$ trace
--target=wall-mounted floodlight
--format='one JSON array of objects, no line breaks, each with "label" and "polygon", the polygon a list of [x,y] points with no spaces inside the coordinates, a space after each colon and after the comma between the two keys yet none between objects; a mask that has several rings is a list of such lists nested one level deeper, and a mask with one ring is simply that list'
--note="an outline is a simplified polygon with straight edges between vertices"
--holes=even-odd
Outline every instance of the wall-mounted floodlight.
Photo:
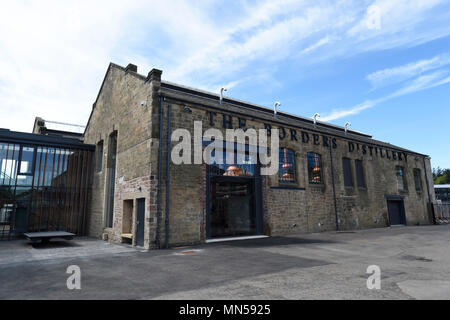
[{"label": "wall-mounted floodlight", "polygon": [[276,118],[277,114],[277,107],[281,106],[281,103],[279,102],[275,102],[274,105],[274,115]]},{"label": "wall-mounted floodlight", "polygon": [[226,91],[227,91],[227,89],[223,87],[220,89],[220,103],[222,106],[223,100],[223,92]]},{"label": "wall-mounted floodlight", "polygon": [[315,113],[313,117],[314,121],[314,126],[316,129],[317,125],[317,118],[320,118],[320,114],[319,113]]},{"label": "wall-mounted floodlight", "polygon": [[351,125],[350,121],[349,123],[348,121],[345,125],[345,133],[347,136],[348,132],[348,127],[352,126]]}]

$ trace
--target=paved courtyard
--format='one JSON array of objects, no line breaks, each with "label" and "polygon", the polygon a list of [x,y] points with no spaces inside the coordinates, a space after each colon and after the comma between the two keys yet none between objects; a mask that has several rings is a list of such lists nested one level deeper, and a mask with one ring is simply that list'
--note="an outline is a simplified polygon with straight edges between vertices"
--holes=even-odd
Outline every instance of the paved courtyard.
[{"label": "paved courtyard", "polygon": [[[450,299],[449,267],[450,263],[450,225],[442,226],[398,227],[338,233],[334,232],[209,244],[198,246],[155,251],[145,251],[88,238],[78,238],[70,242],[53,240],[48,246],[32,246],[25,241],[0,242],[0,299]],[[368,265],[378,265],[381,270],[381,290],[367,290],[366,280],[369,276],[366,272]],[[81,290],[68,290],[66,284],[69,275],[66,271],[69,265],[78,265],[81,270]]]}]

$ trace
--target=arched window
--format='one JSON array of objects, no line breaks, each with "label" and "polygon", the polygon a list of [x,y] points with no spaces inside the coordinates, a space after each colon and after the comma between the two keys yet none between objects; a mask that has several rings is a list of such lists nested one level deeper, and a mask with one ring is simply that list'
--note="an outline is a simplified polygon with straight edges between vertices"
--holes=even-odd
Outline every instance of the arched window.
[{"label": "arched window", "polygon": [[322,184],[323,182],[322,166],[321,157],[319,154],[315,153],[308,153],[307,156],[308,172],[309,182],[312,184]]},{"label": "arched window", "polygon": [[295,156],[294,151],[286,148],[281,148],[279,152],[279,182],[295,182],[296,177],[295,176]]}]

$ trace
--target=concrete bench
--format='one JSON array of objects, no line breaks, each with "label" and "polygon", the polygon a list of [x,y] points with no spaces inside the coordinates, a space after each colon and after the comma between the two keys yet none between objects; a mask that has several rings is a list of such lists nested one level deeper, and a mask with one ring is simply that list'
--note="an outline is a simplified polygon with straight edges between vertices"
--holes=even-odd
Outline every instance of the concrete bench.
[{"label": "concrete bench", "polygon": [[53,238],[61,238],[67,240],[72,240],[75,235],[75,234],[67,232],[61,231],[50,231],[48,232],[38,232],[24,233],[24,236],[29,240],[33,242],[41,241],[43,243],[47,243]]}]

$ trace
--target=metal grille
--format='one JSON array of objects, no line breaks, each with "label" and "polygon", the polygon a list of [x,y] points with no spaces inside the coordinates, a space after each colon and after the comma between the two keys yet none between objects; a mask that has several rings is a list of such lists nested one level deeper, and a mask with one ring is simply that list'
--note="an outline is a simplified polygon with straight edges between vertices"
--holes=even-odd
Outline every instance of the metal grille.
[{"label": "metal grille", "polygon": [[432,206],[434,206],[434,211],[435,223],[438,224],[449,224],[450,222],[450,203],[436,203]]},{"label": "metal grille", "polygon": [[85,234],[89,181],[89,174],[92,151],[53,147],[35,146],[0,142],[0,167],[1,171],[0,180],[0,240],[10,239],[19,236],[25,232],[56,231],[68,231],[80,235]]}]

